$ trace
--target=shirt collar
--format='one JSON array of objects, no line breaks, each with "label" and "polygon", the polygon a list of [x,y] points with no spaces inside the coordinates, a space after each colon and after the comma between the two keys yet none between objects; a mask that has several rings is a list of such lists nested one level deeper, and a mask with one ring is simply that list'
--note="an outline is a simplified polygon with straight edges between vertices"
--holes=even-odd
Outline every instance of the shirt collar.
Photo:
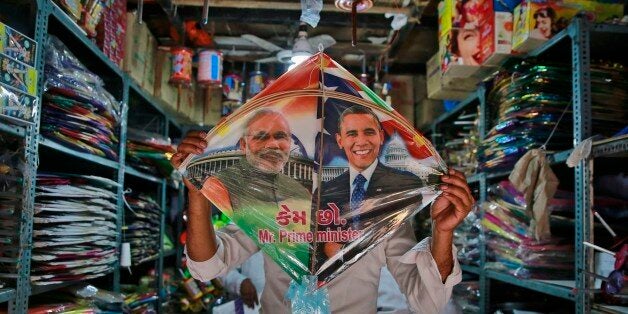
[{"label": "shirt collar", "polygon": [[368,168],[361,172],[360,172],[352,166],[350,164],[349,167],[350,180],[349,182],[351,187],[353,187],[353,183],[355,179],[356,176],[360,173],[364,176],[367,181],[367,185],[370,180],[372,176],[378,163],[378,159],[375,159],[375,160]]}]

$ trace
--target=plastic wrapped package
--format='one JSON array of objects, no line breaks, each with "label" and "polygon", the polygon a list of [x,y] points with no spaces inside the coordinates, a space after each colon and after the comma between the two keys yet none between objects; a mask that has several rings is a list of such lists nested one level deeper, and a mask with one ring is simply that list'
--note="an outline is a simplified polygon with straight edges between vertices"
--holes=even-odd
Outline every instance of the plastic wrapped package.
[{"label": "plastic wrapped package", "polygon": [[482,227],[480,218],[477,209],[469,213],[461,225],[454,231],[454,243],[458,249],[458,253],[457,257],[460,263],[467,264],[479,265],[480,261],[480,253],[481,233]]},{"label": "plastic wrapped package", "polygon": [[[530,60],[525,60],[505,67],[503,71],[494,78],[493,85],[487,96],[487,101],[495,119],[493,127],[478,149],[478,158],[482,171],[502,171],[512,169],[517,160],[530,149],[540,147],[548,140],[553,129],[556,128],[546,148],[552,152],[571,148],[572,130],[571,94],[572,76],[571,67],[560,64],[546,64]],[[625,92],[628,87],[628,72],[621,64],[596,63],[591,66],[593,129],[594,133],[610,136],[625,126],[628,110],[628,93]]]},{"label": "plastic wrapped package", "polygon": [[[188,157],[182,166],[185,175],[218,208],[225,214],[270,257],[297,282],[312,283],[311,276],[317,276],[317,286],[323,286],[353,264],[372,248],[388,237],[413,215],[430,203],[439,195],[440,175],[446,171],[443,161],[426,139],[412,128],[410,123],[357,79],[326,55],[319,53],[285,74],[212,129],[206,137],[208,145],[202,154]],[[366,178],[360,172],[371,177],[366,187]]]},{"label": "plastic wrapped package", "polygon": [[120,119],[120,105],[111,94],[104,89],[104,83],[100,78],[89,71],[77,60],[57,38],[50,36],[46,45],[45,86],[45,92],[42,103],[42,111],[41,132],[45,137],[75,150],[104,157],[113,160],[117,160],[119,142],[115,132]]},{"label": "plastic wrapped package", "polygon": [[530,230],[530,218],[526,215],[525,201],[523,195],[515,190],[509,181],[503,181],[490,188],[490,199],[481,205],[484,209],[484,215],[482,219],[482,226],[485,230],[489,259],[486,267],[503,271],[522,278],[549,279],[561,279],[573,276],[573,267],[574,253],[572,240],[555,236],[542,240],[536,240]]},{"label": "plastic wrapped package", "polygon": [[455,313],[469,314],[476,313],[480,312],[479,304],[480,294],[479,283],[476,281],[464,281],[454,286],[451,299],[454,304],[456,311]]},{"label": "plastic wrapped package", "polygon": [[169,178],[174,169],[169,161],[172,156],[176,151],[169,138],[153,133],[131,128],[128,128],[127,139],[127,161],[135,168],[151,173],[160,175]]}]

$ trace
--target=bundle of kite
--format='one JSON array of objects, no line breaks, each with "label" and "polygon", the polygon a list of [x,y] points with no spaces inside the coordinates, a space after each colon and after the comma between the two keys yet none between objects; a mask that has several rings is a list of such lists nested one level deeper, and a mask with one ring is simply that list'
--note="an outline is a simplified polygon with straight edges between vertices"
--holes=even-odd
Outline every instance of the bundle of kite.
[{"label": "bundle of kite", "polygon": [[38,174],[34,217],[31,279],[34,285],[44,285],[95,278],[111,272],[117,259],[116,242],[116,220],[117,210],[115,189],[119,185],[115,182],[102,177],[59,174]]},{"label": "bundle of kite", "polygon": [[159,241],[160,229],[160,222],[162,209],[151,197],[141,194],[126,194],[125,198],[128,205],[125,216],[125,224],[123,227],[123,242],[130,242],[132,264],[136,265],[154,258],[159,253],[160,245]]},{"label": "bundle of kite", "polygon": [[485,231],[487,247],[491,262],[487,263],[487,267],[501,270],[522,278],[549,279],[556,279],[573,277],[574,254],[573,247],[573,239],[553,235],[548,239],[535,240],[530,228],[531,220],[527,212],[523,195],[516,191],[509,181],[503,181],[491,188],[489,200],[481,205],[484,210],[482,225]]},{"label": "bundle of kite", "polygon": [[118,140],[116,134],[116,128],[120,120],[120,104],[110,93],[105,90],[103,80],[85,68],[71,52],[55,37],[51,35],[46,45],[45,86],[46,91],[43,96],[42,107],[41,132],[44,137],[75,150],[104,157],[116,161],[118,157]]},{"label": "bundle of kite", "polygon": [[151,174],[160,175],[168,178],[174,169],[169,161],[171,156],[176,151],[169,138],[153,133],[131,128],[129,128],[127,135],[127,163],[131,165],[135,168]]}]

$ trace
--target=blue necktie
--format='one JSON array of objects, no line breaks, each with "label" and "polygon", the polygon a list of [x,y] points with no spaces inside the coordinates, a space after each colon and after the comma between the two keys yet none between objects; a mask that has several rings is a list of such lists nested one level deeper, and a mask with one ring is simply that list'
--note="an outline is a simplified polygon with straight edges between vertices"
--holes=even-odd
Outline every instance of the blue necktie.
[{"label": "blue necktie", "polygon": [[353,183],[354,187],[350,202],[350,209],[354,215],[352,219],[352,224],[355,230],[358,226],[359,216],[357,213],[359,211],[366,192],[364,186],[367,180],[362,174],[358,174],[355,178]]}]

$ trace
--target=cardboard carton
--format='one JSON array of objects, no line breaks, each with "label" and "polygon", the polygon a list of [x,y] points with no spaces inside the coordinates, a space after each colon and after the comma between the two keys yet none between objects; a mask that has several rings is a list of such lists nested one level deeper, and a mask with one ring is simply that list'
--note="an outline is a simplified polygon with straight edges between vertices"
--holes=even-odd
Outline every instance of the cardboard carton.
[{"label": "cardboard carton", "polygon": [[146,55],[148,47],[148,42],[150,33],[145,23],[141,24],[137,24],[137,16],[135,12],[129,12],[127,15],[127,28],[125,44],[125,50],[127,53],[125,54],[123,70],[129,74],[137,83],[141,85],[143,81],[144,74],[146,63]]},{"label": "cardboard carton", "polygon": [[538,1],[524,0],[515,8],[514,17],[513,50],[521,53],[531,51],[539,47],[548,40],[567,26],[572,18],[580,11],[574,7],[561,5],[557,2],[551,1]]},{"label": "cardboard carton", "polygon": [[436,53],[427,63],[427,94],[430,99],[443,99],[461,100],[467,97],[470,92],[475,90],[480,80],[474,77],[453,77],[447,74],[444,75],[439,64],[441,59],[439,53]]},{"label": "cardboard carton", "polygon": [[203,124],[206,126],[214,126],[220,121],[222,113],[222,88],[208,88],[205,96],[203,110]]},{"label": "cardboard carton", "polygon": [[152,91],[154,90],[156,71],[155,63],[156,61],[157,43],[156,39],[149,33],[149,35],[147,38],[146,60],[142,82],[142,86],[145,90]]},{"label": "cardboard carton", "polygon": [[161,48],[156,51],[155,64],[154,95],[154,96],[165,102],[167,110],[173,113],[177,112],[178,100],[178,93],[177,89],[168,83],[171,69],[171,61],[169,49],[161,49]]}]

